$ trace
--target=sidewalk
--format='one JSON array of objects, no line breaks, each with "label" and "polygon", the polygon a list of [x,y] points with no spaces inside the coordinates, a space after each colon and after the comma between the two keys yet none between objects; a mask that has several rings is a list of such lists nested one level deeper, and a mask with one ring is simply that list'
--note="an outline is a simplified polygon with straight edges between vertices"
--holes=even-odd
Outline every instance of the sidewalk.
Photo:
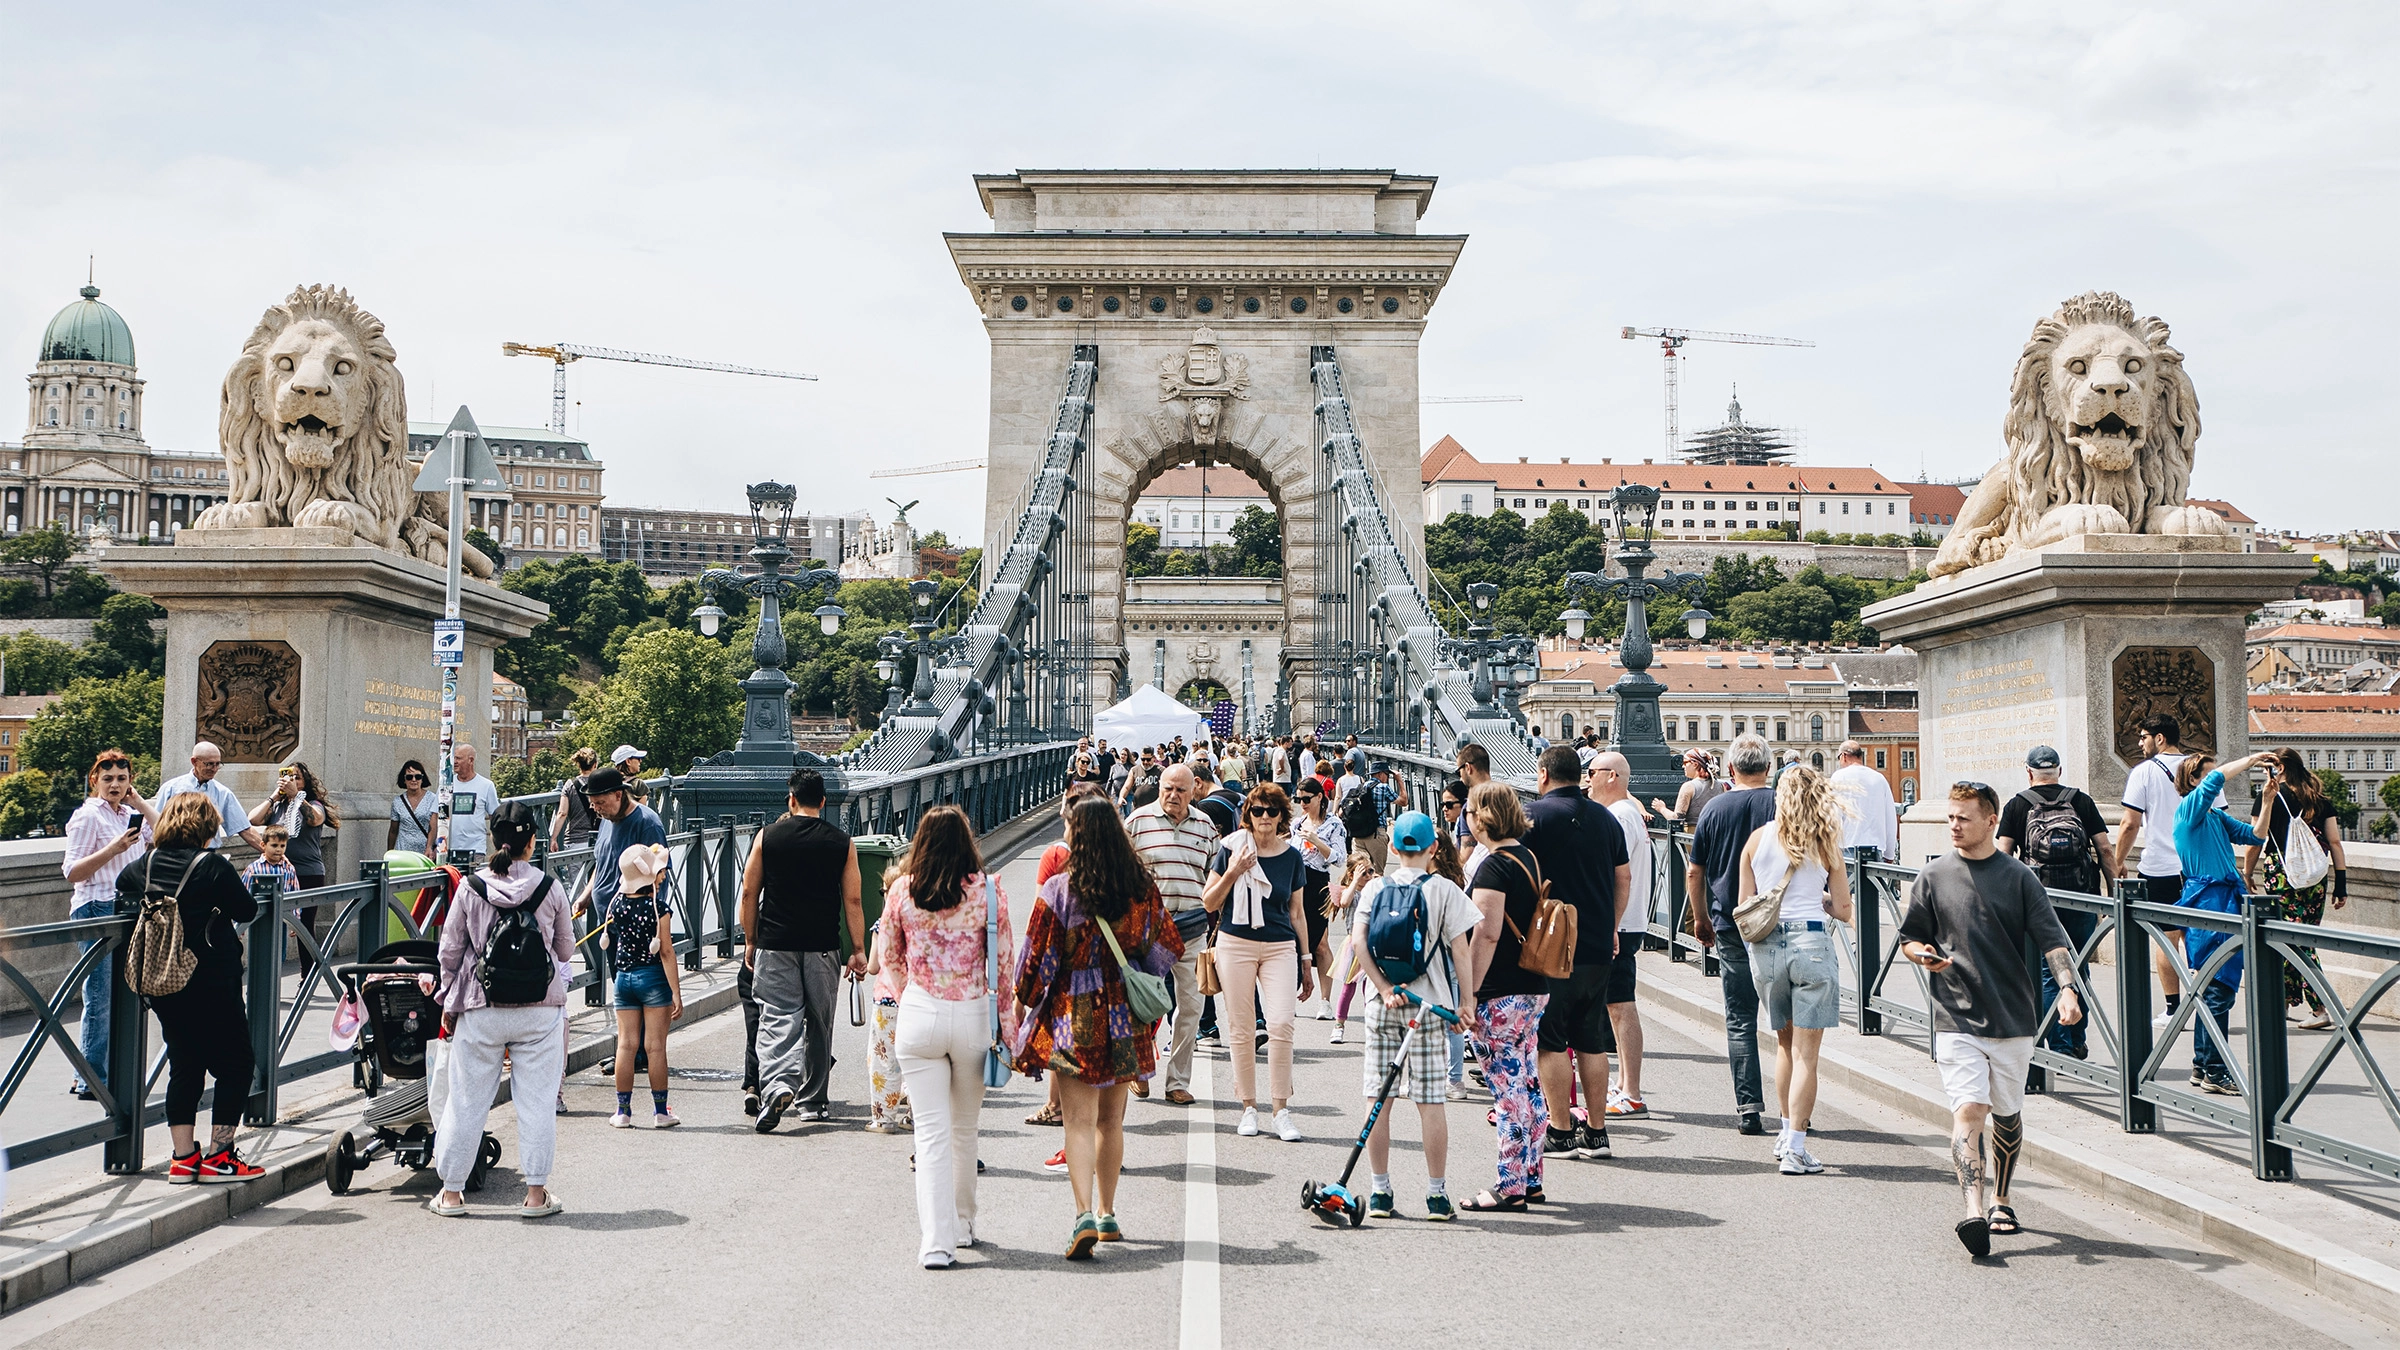
[{"label": "sidewalk", "polygon": [[[326,1150],[338,1131],[358,1123],[368,1102],[364,1094],[351,1086],[346,1068],[288,1087],[283,1117],[275,1126],[244,1130],[240,1147],[266,1174],[241,1186],[169,1187],[164,1170],[171,1151],[165,1126],[154,1127],[146,1136],[147,1169],[138,1176],[107,1176],[100,1171],[100,1150],[86,1148],[41,1166],[67,1170],[39,1193],[11,1191],[6,1215],[0,1218],[0,1314],[9,1313],[79,1281],[168,1247],[239,1213],[323,1181]],[[579,993],[570,996],[568,1073],[588,1068],[614,1053],[614,1009],[584,1007]],[[687,973],[685,1029],[716,1013],[737,1008],[736,961],[708,956],[699,975]],[[495,1104],[509,1100],[509,1084],[503,1079]],[[385,1160],[374,1165],[379,1172],[393,1166]]]},{"label": "sidewalk", "polygon": [[[2125,1206],[2365,1314],[2400,1324],[2400,1186],[2301,1158],[2301,1178],[2287,1183],[2260,1182],[2250,1174],[2246,1149],[2233,1135],[2163,1111],[2159,1134],[2124,1134],[2116,1124],[2114,1100],[2071,1083],[2050,1094],[2027,1097],[2024,1168]],[[1820,1079],[1946,1131],[1952,1116],[1923,1043],[1860,1035],[1847,1024],[1826,1034],[1820,1059]],[[1724,1017],[1718,982],[1700,975],[1698,962],[1674,963],[1646,952],[1639,971],[1643,999],[1723,1034]],[[1761,1066],[1772,1094],[1774,1038],[1761,1032]]]}]

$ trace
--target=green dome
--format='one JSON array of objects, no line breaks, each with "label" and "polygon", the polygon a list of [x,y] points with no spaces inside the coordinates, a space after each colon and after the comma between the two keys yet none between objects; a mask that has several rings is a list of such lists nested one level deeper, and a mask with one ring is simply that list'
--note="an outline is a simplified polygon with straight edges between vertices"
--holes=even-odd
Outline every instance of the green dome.
[{"label": "green dome", "polygon": [[99,361],[131,366],[135,364],[134,348],[129,328],[116,311],[99,301],[100,289],[89,284],[80,290],[83,299],[60,310],[44,332],[39,361]]}]

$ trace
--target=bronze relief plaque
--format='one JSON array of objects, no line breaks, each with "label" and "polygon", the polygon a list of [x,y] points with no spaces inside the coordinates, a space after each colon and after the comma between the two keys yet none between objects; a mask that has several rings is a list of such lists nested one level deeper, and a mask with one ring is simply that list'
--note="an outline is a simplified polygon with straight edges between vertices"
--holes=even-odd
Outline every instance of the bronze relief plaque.
[{"label": "bronze relief plaque", "polygon": [[2189,751],[2216,751],[2214,664],[2196,647],[2130,647],[2116,655],[2111,667],[2113,739],[2117,756],[2129,765],[2139,763],[2138,725],[2148,717],[2164,714],[2178,722],[2182,746]]},{"label": "bronze relief plaque", "polygon": [[299,744],[301,657],[291,646],[281,640],[228,640],[212,643],[198,660],[196,738],[216,743],[228,763],[279,763]]}]

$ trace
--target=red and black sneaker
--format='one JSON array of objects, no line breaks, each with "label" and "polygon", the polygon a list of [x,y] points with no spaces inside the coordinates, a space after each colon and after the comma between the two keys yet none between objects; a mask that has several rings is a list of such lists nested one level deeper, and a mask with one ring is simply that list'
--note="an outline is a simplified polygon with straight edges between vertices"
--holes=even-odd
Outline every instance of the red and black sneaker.
[{"label": "red and black sneaker", "polygon": [[230,1146],[199,1161],[197,1180],[203,1184],[223,1184],[247,1181],[263,1176],[263,1169],[240,1159]]},{"label": "red and black sneaker", "polygon": [[199,1178],[203,1155],[196,1146],[192,1153],[173,1158],[167,1176],[168,1185],[187,1185],[195,1183]]}]

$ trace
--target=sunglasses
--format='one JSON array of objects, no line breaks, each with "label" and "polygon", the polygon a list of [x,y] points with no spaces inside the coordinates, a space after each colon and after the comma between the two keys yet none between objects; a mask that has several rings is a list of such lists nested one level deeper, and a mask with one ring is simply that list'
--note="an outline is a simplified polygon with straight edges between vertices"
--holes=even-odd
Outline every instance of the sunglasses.
[{"label": "sunglasses", "polygon": [[1463,808],[1463,803],[1457,801],[1445,800],[1440,803],[1440,809],[1447,811],[1456,811]]},{"label": "sunglasses", "polygon": [[1286,814],[1282,809],[1270,807],[1254,807],[1249,809],[1247,815],[1253,818],[1281,818]]},{"label": "sunglasses", "polygon": [[403,775],[402,781],[407,782],[422,782],[427,781],[425,775],[419,773],[411,772]]}]

